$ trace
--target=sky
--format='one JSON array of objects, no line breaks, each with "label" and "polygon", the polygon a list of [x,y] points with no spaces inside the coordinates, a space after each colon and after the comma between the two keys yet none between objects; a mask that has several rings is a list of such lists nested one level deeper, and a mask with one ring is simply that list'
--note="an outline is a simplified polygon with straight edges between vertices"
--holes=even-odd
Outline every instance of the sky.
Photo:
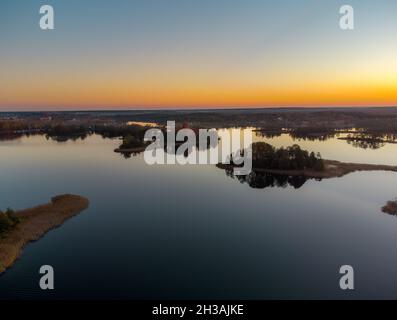
[{"label": "sky", "polygon": [[[35,110],[198,108],[291,107],[352,106],[397,106],[397,1],[393,0],[194,0],[0,0],[0,111]],[[354,7],[356,29],[347,31],[339,28],[339,8],[346,3]],[[39,28],[40,8],[44,4],[52,5],[55,11],[55,30],[44,31]]]}]

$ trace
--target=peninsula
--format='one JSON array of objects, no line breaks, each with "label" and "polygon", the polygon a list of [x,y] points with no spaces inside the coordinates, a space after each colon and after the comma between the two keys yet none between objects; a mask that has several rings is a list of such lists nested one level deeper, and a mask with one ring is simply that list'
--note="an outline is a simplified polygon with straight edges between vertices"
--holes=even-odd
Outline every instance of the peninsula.
[{"label": "peninsula", "polygon": [[86,209],[89,205],[88,199],[75,195],[66,194],[57,196],[52,198],[50,203],[16,212],[12,215],[19,221],[16,225],[9,230],[0,233],[0,274],[10,267],[20,255],[25,245],[40,238],[50,230],[62,225],[65,221]]},{"label": "peninsula", "polygon": [[[253,171],[261,173],[266,173],[283,175],[294,176],[302,176],[310,179],[326,179],[340,177],[347,175],[347,174],[359,171],[388,171],[397,172],[397,166],[385,165],[369,164],[351,163],[347,163],[334,160],[322,160],[325,167],[321,170],[309,169],[287,170],[273,169],[259,168],[253,167]],[[218,164],[217,167],[221,169],[232,169],[234,165],[226,164]]]}]

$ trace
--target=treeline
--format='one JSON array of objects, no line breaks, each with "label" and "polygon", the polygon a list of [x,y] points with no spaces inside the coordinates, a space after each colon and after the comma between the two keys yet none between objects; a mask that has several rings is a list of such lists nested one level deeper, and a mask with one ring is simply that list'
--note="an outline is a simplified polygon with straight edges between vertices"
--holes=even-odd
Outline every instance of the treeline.
[{"label": "treeline", "polygon": [[132,136],[142,141],[144,137],[145,132],[148,128],[143,126],[135,125],[94,125],[92,128],[93,132],[100,135],[105,138],[110,138],[121,137]]},{"label": "treeline", "polygon": [[14,228],[20,223],[20,219],[16,216],[14,211],[10,209],[6,209],[8,210],[4,212],[0,211],[0,236],[6,232]]},{"label": "treeline", "polygon": [[264,142],[257,142],[252,144],[253,168],[258,168],[280,170],[297,170],[312,169],[318,171],[324,170],[324,163],[319,153],[309,152],[301,149],[297,144],[286,148],[281,148],[277,149],[271,145]]},{"label": "treeline", "polygon": [[143,141],[143,139],[146,128],[141,126],[125,125],[105,125],[103,124],[95,125],[75,124],[77,125],[69,124],[58,124],[54,126],[48,126],[44,128],[44,130],[47,136],[52,138],[57,137],[55,138],[63,137],[68,139],[72,139],[76,137],[84,139],[89,135],[93,134],[97,134],[105,138],[109,138],[126,137],[128,136],[136,138],[138,140]]},{"label": "treeline", "polygon": [[0,120],[0,134],[3,133],[13,133],[16,131],[20,131],[33,130],[40,129],[43,127],[38,123],[34,123],[30,121],[20,120],[10,120],[6,119],[8,120]]},{"label": "treeline", "polygon": [[121,145],[120,144],[120,149],[128,149],[144,147],[145,146],[145,142],[144,144],[143,139],[137,137],[130,134],[129,134],[124,137],[123,136],[123,141]]},{"label": "treeline", "polygon": [[108,124],[91,122],[70,121],[64,122],[58,119],[57,121],[35,120],[0,120],[0,135],[13,134],[21,134],[40,133],[44,134],[49,138],[57,140],[66,140],[79,138],[83,139],[92,134],[98,134],[105,138],[125,137],[125,136],[130,135],[142,140],[143,140],[144,134],[147,128],[142,126],[121,124]]}]

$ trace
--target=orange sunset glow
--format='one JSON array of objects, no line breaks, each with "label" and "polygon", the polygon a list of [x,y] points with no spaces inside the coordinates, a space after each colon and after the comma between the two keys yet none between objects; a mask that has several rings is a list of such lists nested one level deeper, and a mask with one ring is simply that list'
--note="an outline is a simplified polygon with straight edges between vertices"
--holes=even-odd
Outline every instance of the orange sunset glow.
[{"label": "orange sunset glow", "polygon": [[[71,9],[65,4],[58,4],[57,27],[52,31],[43,31],[31,25],[33,14],[15,9],[15,16],[8,21],[9,28],[0,30],[0,35],[9,40],[1,55],[0,70],[0,109],[5,110],[38,110],[158,108],[211,108],[353,106],[397,106],[397,46],[393,40],[397,25],[386,10],[372,12],[372,16],[363,11],[356,30],[343,31],[338,28],[338,13],[332,5],[313,2],[302,11],[293,3],[294,11],[284,4],[270,6],[255,0],[255,5],[247,8],[234,4],[217,15],[210,10],[221,9],[211,4],[196,7],[182,6],[180,14],[173,17],[142,4],[129,4],[130,13],[120,11],[106,22],[101,19],[111,8],[105,7],[88,16],[81,12],[75,13],[71,24]],[[241,25],[233,24],[235,20],[246,21]],[[381,18],[388,23],[377,24]],[[134,14],[140,7],[141,16]],[[270,19],[274,15],[282,20]],[[146,14],[151,20],[145,19]]]}]

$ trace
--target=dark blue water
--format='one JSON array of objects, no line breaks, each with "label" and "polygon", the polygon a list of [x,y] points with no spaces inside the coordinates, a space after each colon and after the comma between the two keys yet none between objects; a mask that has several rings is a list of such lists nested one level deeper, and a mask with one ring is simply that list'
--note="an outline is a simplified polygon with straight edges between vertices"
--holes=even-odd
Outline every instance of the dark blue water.
[{"label": "dark blue water", "polygon": [[[186,299],[345,298],[397,298],[397,218],[381,213],[381,206],[396,197],[397,174],[383,172],[357,173],[340,178],[321,181],[308,180],[298,190],[293,187],[255,189],[230,177],[214,166],[147,166],[141,155],[127,160],[113,152],[119,141],[92,136],[83,141],[59,143],[36,137],[0,143],[0,207],[20,209],[48,202],[52,196],[64,193],[80,194],[89,198],[90,208],[36,242],[28,245],[20,258],[0,279],[0,298],[78,298]],[[55,272],[55,290],[47,293],[39,289],[39,267],[45,264],[53,265]],[[339,289],[339,267],[346,263],[355,268],[355,291],[345,292]],[[381,163],[386,156],[380,148],[377,152]],[[353,156],[357,151],[350,146]],[[342,151],[341,159],[347,155]]]}]

